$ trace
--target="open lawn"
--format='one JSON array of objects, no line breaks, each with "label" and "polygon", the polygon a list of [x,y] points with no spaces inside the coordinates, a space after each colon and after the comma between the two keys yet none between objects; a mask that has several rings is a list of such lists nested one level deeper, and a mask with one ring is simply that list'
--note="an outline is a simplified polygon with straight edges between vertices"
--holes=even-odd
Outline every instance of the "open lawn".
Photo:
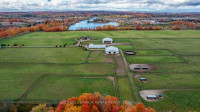
[{"label": "open lawn", "polygon": [[[79,38],[83,36],[89,36],[95,39],[102,39],[106,37],[115,38],[116,38],[116,43],[117,42],[123,42],[121,43],[128,42],[129,42],[127,38],[131,38],[130,39],[134,38],[141,38],[145,39],[147,40],[142,42],[145,42],[142,44],[146,44],[146,41],[149,41],[146,39],[154,38],[167,38],[171,39],[178,38],[176,39],[183,38],[200,38],[198,30],[177,31],[168,31],[165,30],[161,31],[80,31],[77,33],[76,31],[58,32],[37,32],[20,35],[10,38],[2,39],[0,42],[0,44],[13,44],[15,43],[19,45],[19,44],[23,44],[26,46],[51,46],[67,44],[69,45],[73,45],[73,42],[74,44],[76,38]],[[134,39],[134,41],[135,45],[139,44],[137,41],[137,39],[136,40]],[[166,42],[164,45],[168,45]],[[123,38],[121,39],[117,39],[118,38]],[[153,45],[152,43],[151,46]]]},{"label": "open lawn", "polygon": [[103,78],[80,78],[76,77],[72,78],[66,77],[58,77],[48,76],[50,77],[45,77],[45,79],[40,82],[37,87],[33,88],[33,89],[27,98],[30,99],[46,99],[51,100],[55,99],[55,95],[58,100],[67,99],[73,97],[80,96],[80,94],[85,93],[93,93],[98,92],[102,94],[103,95],[114,95],[114,91],[113,84],[112,80],[107,79]]},{"label": "open lawn", "polygon": [[26,63],[57,63],[70,64],[85,63],[86,61],[86,57],[88,56],[89,52],[79,48],[7,48],[1,50],[0,61],[2,63],[6,63],[10,62],[15,63],[13,62]]},{"label": "open lawn", "polygon": [[[150,73],[152,74],[143,75],[139,77],[138,77],[135,79],[138,86],[142,89],[168,89],[185,88],[189,88],[187,89],[194,88],[198,88],[196,87],[200,88],[200,82],[199,84],[200,76],[198,73],[194,74],[195,73],[191,74],[192,73],[184,74],[170,74],[166,73],[160,74],[156,74]],[[138,80],[143,77],[144,77],[147,79],[147,83],[142,83]]]},{"label": "open lawn", "polygon": [[164,55],[162,56],[169,55],[173,55],[170,51],[164,50],[134,50],[135,53],[136,51],[136,56],[139,55],[146,55],[144,56],[153,55],[157,55],[155,56],[159,55],[157,56],[162,55],[160,56]]},{"label": "open lawn", "polygon": [[87,57],[88,63],[112,63],[113,62],[112,57],[112,56],[107,55],[106,56],[105,51],[91,51],[91,52],[88,58]]},{"label": "open lawn", "polygon": [[[109,94],[114,96],[113,82],[109,79],[105,79],[107,76],[116,78],[115,85],[118,85],[118,94],[121,100],[127,100],[135,102],[140,97],[138,94],[138,90],[143,89],[169,89],[169,91],[164,92],[164,99],[157,102],[149,102],[143,101],[148,107],[152,107],[159,111],[176,111],[180,112],[184,111],[195,110],[200,111],[199,105],[199,95],[200,85],[199,81],[200,65],[200,31],[196,30],[178,31],[170,31],[164,30],[160,31],[78,31],[56,32],[39,32],[24,34],[9,38],[1,39],[0,44],[23,44],[26,46],[51,46],[67,44],[72,46],[76,39],[85,36],[89,36],[95,39],[100,39],[92,43],[100,44],[102,39],[106,37],[113,38],[114,42],[119,43],[129,43],[132,45],[115,45],[124,51],[128,50],[132,50],[136,52],[136,55],[130,56],[124,55],[129,64],[146,64],[150,63],[154,69],[151,71],[143,73],[130,73],[131,77],[129,81],[124,67],[119,66],[122,61],[116,62],[117,60],[112,56],[104,55],[104,51],[86,51],[81,48],[76,47],[64,48],[6,48],[0,49],[0,99],[16,99],[23,95],[27,90],[40,76],[47,75],[31,91],[28,95],[27,99],[59,99],[68,98],[74,96],[78,96],[83,92],[99,92],[105,95]],[[147,77],[147,83],[141,83],[139,80],[140,77]],[[191,89],[189,90],[180,91],[179,88]],[[125,74],[124,76],[118,75],[118,73]],[[133,79],[134,75],[140,75]]]},{"label": "open lawn", "polygon": [[198,112],[200,109],[199,102],[200,104],[200,93],[199,95],[200,90],[170,90],[172,91],[168,91],[164,92],[164,99],[161,100],[157,102],[150,102],[144,101],[144,103],[147,107],[151,107],[155,109],[160,112],[166,111],[179,112],[183,112],[196,111]]},{"label": "open lawn", "polygon": [[123,101],[127,101],[125,100],[132,101],[133,101],[133,94],[132,93],[130,84],[128,79],[126,78],[119,78],[118,81],[119,90],[120,100]]},{"label": "open lawn", "polygon": [[128,63],[133,64],[139,64],[137,63],[141,64],[144,63],[142,64],[151,63],[180,63],[185,61],[179,58],[180,57],[172,56],[137,56],[127,55],[126,58]]}]

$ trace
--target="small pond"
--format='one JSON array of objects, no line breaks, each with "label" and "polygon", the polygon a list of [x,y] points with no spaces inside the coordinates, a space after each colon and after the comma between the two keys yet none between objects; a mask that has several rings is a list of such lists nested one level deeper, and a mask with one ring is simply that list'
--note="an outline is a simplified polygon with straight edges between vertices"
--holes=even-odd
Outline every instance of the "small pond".
[{"label": "small pond", "polygon": [[[99,26],[103,27],[105,25],[109,25],[118,26],[118,23],[116,22],[100,23],[88,23],[88,20],[83,20],[84,21],[81,21],[75,24],[70,26],[69,29],[70,30],[74,30],[82,28],[89,28],[87,29],[92,28],[97,28],[95,27]],[[89,21],[92,21],[96,18],[98,17],[93,17],[95,18],[89,19]]]}]

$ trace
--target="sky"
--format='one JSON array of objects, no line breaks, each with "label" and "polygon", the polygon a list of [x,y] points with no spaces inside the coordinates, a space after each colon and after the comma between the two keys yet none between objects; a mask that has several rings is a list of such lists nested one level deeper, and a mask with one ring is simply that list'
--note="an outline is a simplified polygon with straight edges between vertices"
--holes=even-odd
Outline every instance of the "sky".
[{"label": "sky", "polygon": [[0,0],[0,10],[1,12],[10,11],[14,12],[17,11],[85,11],[92,10],[96,11],[97,10],[118,11],[141,11],[170,12],[200,12],[200,0]]}]

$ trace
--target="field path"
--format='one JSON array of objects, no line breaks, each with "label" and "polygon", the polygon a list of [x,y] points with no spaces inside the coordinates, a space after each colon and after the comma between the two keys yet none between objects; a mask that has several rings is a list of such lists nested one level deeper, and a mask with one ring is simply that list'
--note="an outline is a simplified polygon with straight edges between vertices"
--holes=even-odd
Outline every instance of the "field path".
[{"label": "field path", "polygon": [[114,56],[116,67],[116,72],[117,76],[120,76],[127,75],[125,66],[122,59],[121,55],[116,55]]}]

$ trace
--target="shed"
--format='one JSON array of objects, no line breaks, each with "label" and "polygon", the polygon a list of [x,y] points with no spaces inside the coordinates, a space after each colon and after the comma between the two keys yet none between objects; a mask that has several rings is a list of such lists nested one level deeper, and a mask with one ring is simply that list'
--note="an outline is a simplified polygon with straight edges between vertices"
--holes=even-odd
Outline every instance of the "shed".
[{"label": "shed", "polygon": [[106,48],[106,45],[96,45],[92,43],[89,45],[90,50],[91,49],[102,49]]},{"label": "shed", "polygon": [[147,81],[147,79],[145,78],[140,78],[140,81]]},{"label": "shed", "polygon": [[137,66],[133,68],[136,69],[138,70],[141,69],[141,68]]},{"label": "shed", "polygon": [[111,47],[107,47],[105,50],[105,53],[108,54],[119,54],[119,49],[117,47],[109,46]]},{"label": "shed", "polygon": [[113,39],[107,37],[108,38],[104,38],[102,41],[103,44],[109,44],[113,43]]},{"label": "shed", "polygon": [[147,95],[147,99],[155,99],[156,100],[157,99],[156,95]]},{"label": "shed", "polygon": [[148,70],[150,68],[146,66],[143,66],[142,69],[144,69]]},{"label": "shed", "polygon": [[134,55],[137,54],[133,51],[126,51],[125,54],[128,55]]}]

